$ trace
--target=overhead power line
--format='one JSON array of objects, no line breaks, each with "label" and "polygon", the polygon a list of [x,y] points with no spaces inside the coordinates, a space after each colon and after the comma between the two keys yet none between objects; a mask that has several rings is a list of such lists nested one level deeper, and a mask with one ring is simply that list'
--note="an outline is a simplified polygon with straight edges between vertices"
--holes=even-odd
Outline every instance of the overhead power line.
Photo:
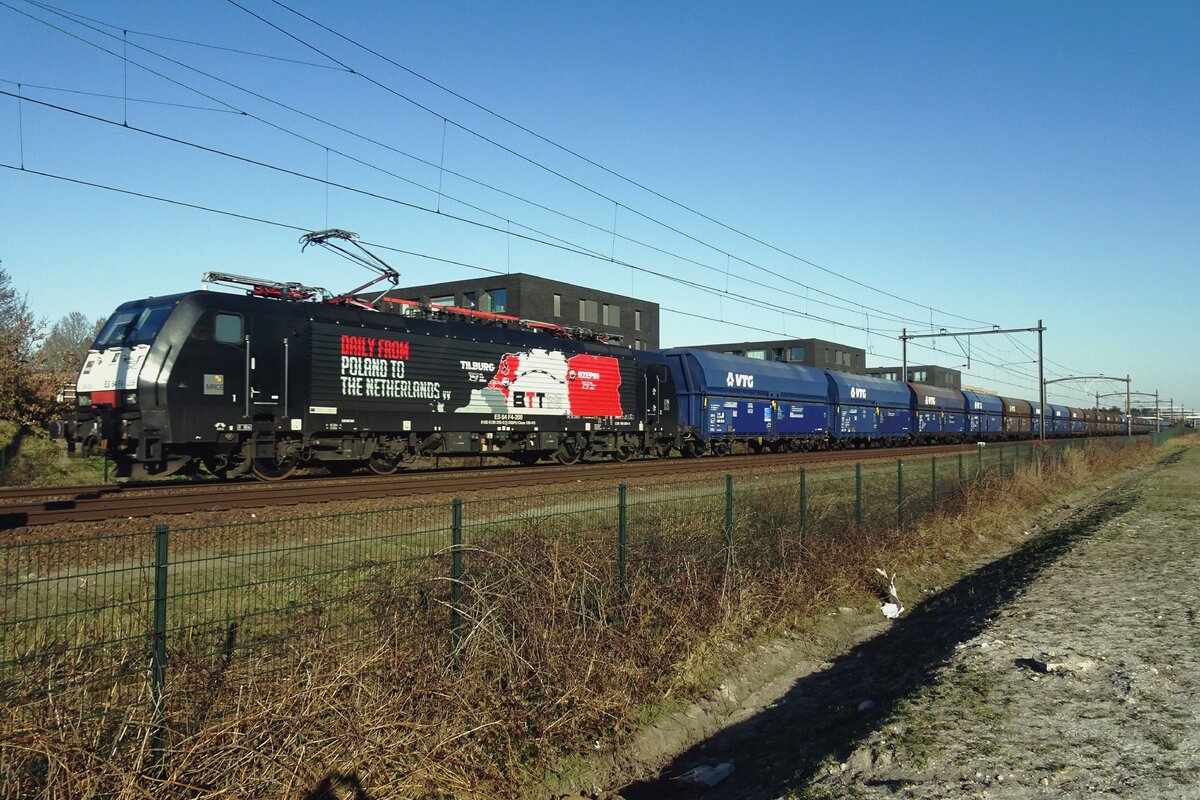
[{"label": "overhead power line", "polygon": [[125,34],[150,38],[213,50],[280,62],[329,70],[346,71],[339,67],[259,52],[225,46],[126,28],[37,0],[25,0],[30,4],[47,11],[77,20],[83,20],[119,31]]},{"label": "overhead power line", "polygon": [[[429,166],[524,203],[628,242],[700,267],[714,273],[725,274],[718,268],[593,224],[452,170],[447,170],[443,167],[382,142],[362,135],[342,126],[272,98],[156,51],[138,44],[132,44],[135,48],[204,77],[305,118]],[[134,65],[179,87],[221,104],[232,110],[282,133],[289,135],[326,151],[335,153],[363,166],[441,196],[440,191],[365,161],[323,142],[318,141],[245,110],[232,105],[210,94],[164,74],[130,58],[122,53],[117,53],[41,19],[14,8],[8,3],[0,0],[0,6],[6,7],[118,59]],[[742,263],[811,292],[850,304],[850,306],[841,306],[806,295],[805,300],[838,310],[856,313],[867,310],[899,324],[925,325],[924,321],[905,317],[859,303],[807,285],[742,258],[727,253],[697,239],[692,239]],[[555,241],[596,254],[596,252],[554,236],[546,231],[541,231],[459,198],[451,198],[464,206],[539,234]],[[96,33],[115,39],[119,37],[73,19],[77,15],[59,14]],[[784,292],[798,298],[797,294],[742,277],[737,278],[752,285]],[[30,0],[25,0],[31,4],[54,13],[58,13],[52,7]],[[440,115],[424,106],[419,106],[423,110],[436,115],[445,121]],[[670,230],[675,230],[657,220],[650,220]],[[606,196],[600,195],[610,202],[618,202]],[[97,23],[110,27],[117,27],[104,23]],[[811,315],[801,315],[820,320]],[[347,71],[354,71],[347,66]]]},{"label": "overhead power line", "polygon": [[[164,196],[71,177],[0,162],[0,167],[12,171],[170,205],[187,209],[302,233],[308,232],[310,227],[227,210],[208,205],[190,202]],[[504,275],[505,271],[447,258],[373,241],[363,241],[368,246],[412,257],[460,267],[494,275]],[[722,320],[723,324],[760,333],[787,336],[786,332],[739,322]],[[660,304],[661,310],[684,316],[712,321],[710,317]],[[1029,387],[994,378],[986,379],[993,383],[1024,389]],[[924,345],[914,344],[929,350],[934,350]],[[775,309],[790,313],[787,309]]]},{"label": "overhead power line", "polygon": [[[774,304],[754,298],[727,291],[723,292],[717,289],[694,282],[681,279],[676,277],[652,270],[641,268],[636,265],[609,257],[605,257],[601,254],[596,253],[596,251],[583,249],[578,245],[570,243],[552,236],[546,232],[530,228],[520,223],[515,223],[520,227],[527,230],[532,230],[541,235],[555,239],[565,245],[563,249],[582,255],[586,255],[590,257],[596,257],[614,264],[618,266],[625,266],[654,275],[673,282],[706,292],[714,296],[725,297],[729,299],[741,302],[746,302],[750,304],[757,304],[763,308],[793,316],[811,319],[824,322],[846,328],[865,332],[869,335],[873,332],[878,333],[887,332],[880,329],[872,329],[869,325],[863,326],[848,324],[835,320],[828,319],[814,315],[800,312]],[[308,138],[295,133],[268,121],[242,111],[234,109],[230,106],[231,110],[226,113],[239,113],[281,131],[295,136],[315,145],[328,147]],[[685,260],[714,272],[720,271],[701,262],[690,260],[656,247],[643,242],[638,242],[622,235],[621,239],[627,241],[652,249],[658,252]],[[166,59],[176,64],[221,81],[223,83],[241,91],[245,91],[268,102],[276,102],[259,95],[245,88],[220,79],[199,70],[195,70],[195,68],[172,59]],[[272,169],[282,169],[283,171],[298,177],[303,177],[310,180],[321,180],[318,178],[294,171],[261,162],[257,162],[249,158],[248,163],[252,163]],[[206,148],[202,145],[177,139],[171,139],[177,143],[192,146],[198,146],[211,152],[217,153],[228,157],[247,160],[243,157],[210,148]],[[497,232],[502,232],[498,227],[483,225],[477,221],[451,215],[444,215],[448,218],[474,225],[478,225]],[[228,106],[225,102],[205,94],[193,88],[151,70],[148,70],[153,73],[165,78],[191,91],[195,91],[203,96],[208,97],[214,101],[222,104]],[[460,202],[465,206],[500,219],[505,219],[504,217],[488,210],[468,203],[459,199],[455,199],[456,202]],[[855,313],[864,312],[865,306],[858,306],[854,308],[849,308],[841,307],[818,300],[813,300],[816,302],[843,311],[851,311]],[[431,188],[410,180],[401,176],[389,173],[385,170],[380,170],[387,174],[431,192],[436,191]],[[530,241],[545,245],[550,243],[534,237],[519,236],[519,238],[524,238]],[[765,288],[775,289],[777,288],[743,278],[738,278],[753,285],[761,286]],[[341,155],[364,165],[374,167],[361,161],[350,155],[337,151]],[[392,201],[396,201],[396,199],[373,193],[367,193],[379,199],[383,199]],[[331,184],[324,182],[328,185],[332,185],[352,191],[359,191],[359,190],[340,184]],[[408,205],[419,210],[428,211],[432,211],[417,204],[406,204],[399,200],[403,204]],[[729,322],[729,324],[748,329],[755,330],[754,326],[747,326],[734,322]],[[94,118],[100,121],[114,125],[119,124],[112,121],[101,118]],[[889,318],[895,318],[894,315],[874,309],[879,313]],[[145,48],[138,48],[160,57],[166,57]],[[121,59],[121,56],[103,48],[98,48]],[[595,226],[590,226],[598,230],[602,230],[606,233],[612,233],[615,238],[615,233]],[[285,106],[280,106],[301,114],[306,113],[286,106]],[[783,279],[794,283],[792,279],[772,273],[770,273]],[[310,118],[329,124],[325,121],[310,115],[304,115]],[[784,290],[784,293],[794,297],[800,297],[794,293]],[[554,213],[561,213],[544,206],[538,206]],[[152,135],[158,135],[151,131],[140,130],[138,131]],[[990,364],[985,361],[979,362],[991,366],[1001,366],[997,364]],[[533,202],[518,198],[514,195],[510,195],[516,199],[520,199],[524,202]],[[581,220],[575,220],[586,225],[591,224]],[[432,257],[426,255],[419,256],[427,259]],[[238,215],[251,220],[253,218],[242,215]],[[503,231],[507,235],[511,235],[511,231]],[[2,5],[11,8],[7,3],[0,3]],[[471,268],[479,268],[464,264],[464,266]],[[99,47],[93,43],[87,42],[89,45]],[[498,191],[504,191],[493,187],[488,187]],[[190,207],[195,207],[188,204],[176,203],[182,205],[187,205]],[[42,87],[48,90],[52,90],[52,87]],[[433,166],[431,162],[425,161],[426,164]],[[345,131],[352,135],[356,135],[351,131]],[[33,3],[39,7],[43,7],[41,4]],[[627,208],[627,206],[618,204],[620,207]],[[137,65],[144,69],[149,69],[141,65]],[[802,288],[811,289],[812,287],[805,286]],[[348,68],[343,71],[354,71]],[[74,110],[62,108],[66,110],[74,112]],[[207,110],[222,110],[220,109],[204,109]],[[468,180],[472,180],[468,177],[462,176]],[[29,98],[20,98],[24,100],[29,100]],[[515,221],[509,220],[505,220],[511,223]],[[121,99],[114,96],[109,96],[117,99]],[[169,200],[163,200],[166,202],[173,202]],[[160,38],[172,38],[170,37],[157,37]],[[153,198],[157,200],[163,198]],[[38,20],[40,23],[45,21]],[[751,263],[750,266],[756,266]],[[828,296],[828,293],[822,293]],[[907,318],[898,318],[902,320]],[[739,258],[740,261],[745,261]],[[57,28],[55,30],[62,30]],[[819,292],[821,290],[814,290]],[[924,308],[927,306],[920,306]],[[935,350],[933,352],[940,352]],[[727,256],[731,255],[726,253]]]},{"label": "overhead power line", "polygon": [[[608,167],[485,106],[407,66],[402,64],[278,0],[271,0],[274,4],[320,28],[328,33],[457,98],[477,109],[557,149],[672,205],[768,249],[862,288],[920,308],[932,308],[927,304],[908,299],[840,273],[729,225]],[[235,0],[227,1],[339,65],[348,66],[310,43],[283,30],[278,26],[249,11]],[[523,158],[578,186],[581,184],[478,133],[450,119],[452,124],[518,157]],[[406,96],[382,84],[358,70],[353,70],[355,74],[420,107],[425,108]],[[992,323],[974,319],[936,308],[939,314],[974,323],[988,325]],[[622,203],[625,208],[651,221],[662,223]],[[688,234],[665,225],[668,229],[699,242]],[[434,110],[429,112],[443,118],[447,118]],[[595,192],[599,196],[610,199],[601,193]]]}]

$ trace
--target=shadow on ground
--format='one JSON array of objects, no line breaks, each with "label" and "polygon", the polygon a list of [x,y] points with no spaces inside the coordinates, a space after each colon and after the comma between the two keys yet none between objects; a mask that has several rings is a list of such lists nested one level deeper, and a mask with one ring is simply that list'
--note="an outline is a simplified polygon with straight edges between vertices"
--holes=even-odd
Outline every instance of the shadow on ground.
[{"label": "shadow on ground", "polygon": [[[624,800],[644,800],[687,797],[708,800],[766,800],[803,788],[820,764],[845,761],[858,741],[886,721],[898,702],[928,682],[932,674],[954,654],[955,646],[979,635],[990,621],[1047,567],[1108,520],[1128,511],[1136,500],[1135,492],[1125,491],[1104,498],[1052,530],[1037,536],[1016,552],[984,566],[937,595],[929,598],[883,633],[862,643],[820,671],[800,679],[779,701],[745,721],[725,729],[681,754],[656,778],[632,784],[619,791]],[[675,778],[698,765],[714,765],[731,761],[736,768],[730,777],[714,788],[705,789],[683,784]],[[865,699],[875,703],[870,710],[858,711]]]}]

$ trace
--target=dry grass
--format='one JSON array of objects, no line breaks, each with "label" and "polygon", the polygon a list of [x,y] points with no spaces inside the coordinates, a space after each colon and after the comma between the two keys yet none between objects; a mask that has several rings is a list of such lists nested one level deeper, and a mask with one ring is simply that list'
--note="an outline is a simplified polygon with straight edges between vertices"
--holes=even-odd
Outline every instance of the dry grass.
[{"label": "dry grass", "polygon": [[[726,540],[723,497],[651,503],[631,508],[626,580],[619,584],[613,530],[588,515],[528,519],[477,531],[464,558],[460,627],[450,636],[447,579],[393,582],[384,571],[375,574],[376,591],[359,596],[355,625],[327,625],[335,609],[297,615],[280,643],[201,656],[184,635],[173,637],[164,695],[166,713],[162,753],[155,753],[156,722],[144,644],[134,635],[109,649],[106,663],[91,663],[76,650],[47,651],[14,682],[6,683],[0,751],[3,797],[311,797],[331,783],[376,798],[488,798],[520,796],[564,759],[620,750],[637,727],[658,710],[705,693],[747,643],[781,630],[800,630],[832,604],[869,603],[879,588],[876,566],[904,575],[908,587],[933,586],[1021,536],[1015,522],[1057,494],[1143,460],[1153,451],[1142,445],[1069,449],[1058,462],[1019,466],[1001,476],[994,469],[963,485],[948,475],[934,514],[913,510],[903,529],[896,522],[894,497],[866,510],[861,529],[847,522],[846,486],[812,485],[804,536],[799,533],[795,485],[740,489],[731,537]],[[230,645],[241,635],[231,622]]]}]

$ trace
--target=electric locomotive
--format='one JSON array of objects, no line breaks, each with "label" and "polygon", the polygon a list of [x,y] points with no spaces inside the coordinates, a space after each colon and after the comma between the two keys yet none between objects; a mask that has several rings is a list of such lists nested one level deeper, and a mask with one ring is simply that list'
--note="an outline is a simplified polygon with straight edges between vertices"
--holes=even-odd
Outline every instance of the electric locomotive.
[{"label": "electric locomotive", "polygon": [[[473,311],[380,297],[371,305],[350,294],[314,303],[320,289],[211,272],[205,280],[247,285],[249,296],[199,291],[123,303],[109,319],[90,350],[79,378],[72,437],[84,454],[105,455],[116,463],[118,476],[144,478],[203,469],[227,479],[249,474],[264,480],[282,480],[303,466],[321,466],[335,472],[363,466],[384,475],[424,455],[487,455],[531,464],[545,457],[569,464],[590,453],[625,460],[637,454],[665,454],[675,442],[676,414],[672,379],[663,355],[626,348],[588,331]],[[308,235],[350,237],[341,231]]]}]

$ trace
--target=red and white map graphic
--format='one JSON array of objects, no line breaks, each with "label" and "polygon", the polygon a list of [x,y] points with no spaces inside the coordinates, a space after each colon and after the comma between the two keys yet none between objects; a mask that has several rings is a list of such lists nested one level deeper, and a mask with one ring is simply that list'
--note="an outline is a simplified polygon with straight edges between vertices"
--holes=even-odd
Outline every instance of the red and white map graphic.
[{"label": "red and white map graphic", "polygon": [[560,351],[534,349],[523,352],[506,354],[501,358],[494,375],[485,389],[473,391],[470,404],[457,410],[461,412],[486,412],[609,417],[617,417],[623,415],[619,391],[621,380],[618,360],[611,356],[577,355],[569,358]]}]

